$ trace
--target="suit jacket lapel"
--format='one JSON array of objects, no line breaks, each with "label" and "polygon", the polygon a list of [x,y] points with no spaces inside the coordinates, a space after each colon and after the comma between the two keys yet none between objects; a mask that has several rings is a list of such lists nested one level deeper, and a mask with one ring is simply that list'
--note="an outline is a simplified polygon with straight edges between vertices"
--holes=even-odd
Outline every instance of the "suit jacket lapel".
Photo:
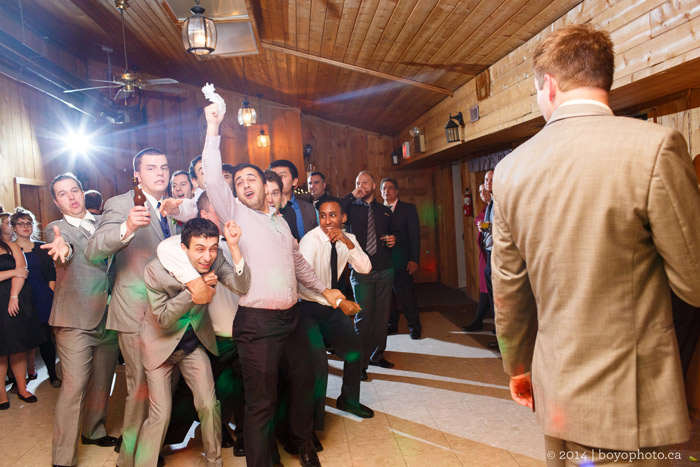
[{"label": "suit jacket lapel", "polygon": [[149,202],[146,202],[147,207],[148,206],[151,217],[151,226],[154,230],[160,241],[163,241],[165,238],[161,226],[158,214],[150,204]]}]

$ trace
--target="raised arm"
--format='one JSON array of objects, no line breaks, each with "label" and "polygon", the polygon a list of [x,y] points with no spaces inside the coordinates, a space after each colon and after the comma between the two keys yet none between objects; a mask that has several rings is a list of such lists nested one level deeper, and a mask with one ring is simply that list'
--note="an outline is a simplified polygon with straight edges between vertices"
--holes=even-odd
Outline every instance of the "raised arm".
[{"label": "raised arm", "polygon": [[236,202],[232,192],[224,178],[222,170],[222,162],[220,148],[219,126],[223,120],[223,115],[219,115],[217,104],[211,104],[204,109],[207,123],[206,137],[202,155],[202,159],[207,195],[221,222],[225,222],[231,220],[235,220]]}]

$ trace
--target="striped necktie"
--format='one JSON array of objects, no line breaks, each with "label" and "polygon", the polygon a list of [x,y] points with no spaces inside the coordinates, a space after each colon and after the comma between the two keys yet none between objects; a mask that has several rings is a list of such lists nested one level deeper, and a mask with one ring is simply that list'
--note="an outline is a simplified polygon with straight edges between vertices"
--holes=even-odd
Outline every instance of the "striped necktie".
[{"label": "striped necktie", "polygon": [[367,234],[366,251],[369,256],[373,256],[377,251],[377,242],[375,226],[375,220],[374,218],[371,203],[368,207],[368,217]]}]

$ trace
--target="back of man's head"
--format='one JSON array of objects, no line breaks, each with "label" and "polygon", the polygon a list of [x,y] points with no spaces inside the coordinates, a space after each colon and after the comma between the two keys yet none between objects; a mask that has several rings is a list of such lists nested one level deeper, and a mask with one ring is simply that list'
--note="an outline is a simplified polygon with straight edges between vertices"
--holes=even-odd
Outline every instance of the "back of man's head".
[{"label": "back of man's head", "polygon": [[198,216],[201,217],[201,212],[203,211],[208,212],[212,211],[212,206],[209,199],[206,190],[200,194],[196,204],[197,208]]},{"label": "back of man's head", "polygon": [[98,211],[102,208],[103,198],[100,192],[96,190],[89,190],[84,193],[85,197],[85,208],[88,210],[96,210]]},{"label": "back of man's head", "polygon": [[549,74],[557,79],[560,90],[565,92],[573,89],[586,87],[599,88],[609,92],[613,83],[614,65],[614,56],[613,43],[607,31],[597,31],[589,25],[572,25],[560,29],[547,36],[537,47],[533,55],[533,68],[538,89],[542,88],[545,74]]}]

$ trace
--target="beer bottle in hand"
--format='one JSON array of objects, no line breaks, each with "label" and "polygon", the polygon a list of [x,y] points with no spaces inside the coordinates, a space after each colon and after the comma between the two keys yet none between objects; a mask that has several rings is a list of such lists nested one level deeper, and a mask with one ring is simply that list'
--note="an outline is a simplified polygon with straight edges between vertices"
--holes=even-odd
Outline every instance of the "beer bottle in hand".
[{"label": "beer bottle in hand", "polygon": [[135,206],[145,206],[146,200],[146,198],[138,183],[138,179],[135,177],[133,178],[134,188],[134,196],[133,200]]}]

